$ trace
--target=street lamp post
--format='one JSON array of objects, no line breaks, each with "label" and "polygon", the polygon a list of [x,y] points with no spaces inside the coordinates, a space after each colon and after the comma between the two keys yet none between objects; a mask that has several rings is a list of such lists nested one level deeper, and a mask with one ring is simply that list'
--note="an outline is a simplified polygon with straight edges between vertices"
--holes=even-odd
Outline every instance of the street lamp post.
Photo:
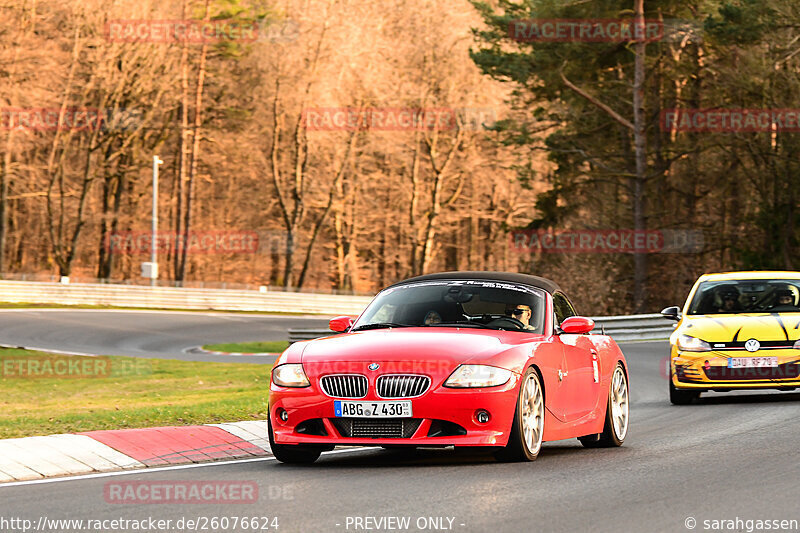
[{"label": "street lamp post", "polygon": [[153,179],[152,202],[152,225],[150,269],[151,286],[155,286],[158,275],[157,250],[158,213],[158,178],[159,166],[164,162],[157,156],[153,156]]}]

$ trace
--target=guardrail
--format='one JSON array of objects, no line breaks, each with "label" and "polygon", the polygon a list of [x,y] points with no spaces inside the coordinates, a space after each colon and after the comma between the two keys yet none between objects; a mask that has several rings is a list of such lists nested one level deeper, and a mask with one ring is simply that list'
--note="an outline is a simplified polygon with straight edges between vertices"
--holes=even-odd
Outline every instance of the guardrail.
[{"label": "guardrail", "polygon": [[[666,340],[675,328],[675,322],[664,318],[659,314],[644,314],[640,315],[601,317],[591,317],[595,322],[594,333],[605,333],[619,342],[641,340]],[[288,331],[290,343],[327,336],[336,334],[328,329],[290,328]]]},{"label": "guardrail", "polygon": [[[290,292],[161,287],[105,284],[37,282],[0,280],[0,301],[15,303],[108,306],[123,307],[250,311],[265,312],[290,312],[333,316],[338,315],[359,315],[371,300],[370,296],[360,296]],[[657,314],[604,317],[592,317],[596,324],[595,333],[603,331],[618,341],[667,339],[674,329],[675,323]],[[290,328],[288,341],[295,342],[335,334],[326,329],[300,329]]]},{"label": "guardrail", "polygon": [[595,322],[595,333],[604,332],[619,342],[623,341],[646,340],[664,340],[669,338],[675,328],[676,322],[665,318],[660,314],[643,314],[638,315],[603,317],[591,317]]},{"label": "guardrail", "polygon": [[109,306],[122,307],[249,311],[272,312],[288,312],[329,315],[359,315],[372,297],[327,294],[267,291],[156,287],[126,285],[38,282],[0,280],[0,301],[15,303]]}]

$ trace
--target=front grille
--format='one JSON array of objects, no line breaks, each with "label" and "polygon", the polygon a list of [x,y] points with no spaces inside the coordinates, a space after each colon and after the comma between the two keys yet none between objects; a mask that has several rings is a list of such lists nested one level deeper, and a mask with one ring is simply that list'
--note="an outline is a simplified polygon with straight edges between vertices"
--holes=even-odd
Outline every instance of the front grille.
[{"label": "front grille", "polygon": [[783,379],[796,379],[800,373],[800,365],[792,363],[788,363],[773,367],[747,368],[731,368],[718,366],[714,366],[704,369],[706,375],[708,379],[718,381],[737,381]]},{"label": "front grille", "polygon": [[364,375],[352,374],[340,374],[338,375],[330,375],[322,377],[320,381],[321,388],[326,395],[337,398],[362,398],[366,396],[368,387],[368,380]]},{"label": "front grille", "polygon": [[377,378],[376,386],[378,396],[382,398],[411,398],[419,396],[425,393],[430,385],[431,381],[428,376],[416,375],[382,375]]},{"label": "front grille", "polygon": [[422,419],[402,418],[404,419],[374,419],[352,418],[336,418],[331,421],[343,438],[410,438],[421,424]]},{"label": "front grille", "polygon": [[[793,341],[786,340],[768,341],[769,340],[759,341],[760,346],[758,350],[771,349],[791,349],[793,346]],[[712,342],[711,344],[714,350],[745,350],[746,341],[734,341],[730,342]]]}]

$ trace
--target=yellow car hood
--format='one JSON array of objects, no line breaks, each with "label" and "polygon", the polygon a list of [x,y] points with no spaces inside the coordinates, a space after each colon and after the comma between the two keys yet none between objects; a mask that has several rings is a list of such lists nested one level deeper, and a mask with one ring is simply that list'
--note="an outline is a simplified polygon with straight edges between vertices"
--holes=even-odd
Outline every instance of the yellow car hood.
[{"label": "yellow car hood", "polygon": [[800,313],[745,313],[732,315],[696,315],[685,316],[675,335],[685,334],[712,343],[721,343],[742,342],[752,338],[761,341],[794,341],[800,338]]}]

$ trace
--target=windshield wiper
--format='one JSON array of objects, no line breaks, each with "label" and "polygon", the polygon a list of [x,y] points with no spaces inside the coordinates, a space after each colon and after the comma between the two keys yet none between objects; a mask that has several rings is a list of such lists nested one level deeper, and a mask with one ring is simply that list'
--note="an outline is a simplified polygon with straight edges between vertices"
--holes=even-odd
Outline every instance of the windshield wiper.
[{"label": "windshield wiper", "polygon": [[375,329],[391,328],[400,327],[413,327],[409,324],[402,324],[386,322],[380,323],[375,323],[360,325],[350,330],[353,331],[357,331]]}]

